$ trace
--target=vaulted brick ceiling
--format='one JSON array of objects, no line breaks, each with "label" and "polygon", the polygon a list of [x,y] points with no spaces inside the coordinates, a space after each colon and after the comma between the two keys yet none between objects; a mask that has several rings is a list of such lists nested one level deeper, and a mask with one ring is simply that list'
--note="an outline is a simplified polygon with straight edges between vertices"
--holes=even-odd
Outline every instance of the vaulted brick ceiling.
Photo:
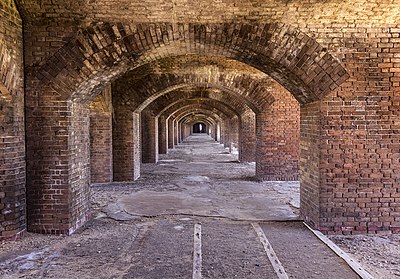
[{"label": "vaulted brick ceiling", "polygon": [[165,58],[142,66],[128,72],[113,83],[114,100],[118,100],[124,104],[130,106],[132,110],[142,109],[150,104],[153,111],[159,111],[166,106],[171,105],[181,100],[199,98],[216,100],[232,108],[237,112],[241,113],[249,109],[256,111],[261,111],[264,105],[273,102],[273,93],[270,89],[275,82],[264,73],[237,61],[220,57],[193,55],[182,56]]},{"label": "vaulted brick ceiling", "polygon": [[[248,109],[259,112],[274,101],[273,87],[277,84],[269,75],[290,91],[300,103],[313,102],[336,87],[347,78],[347,73],[327,51],[314,40],[293,27],[277,24],[283,17],[296,16],[298,21],[311,22],[316,19],[306,16],[304,10],[317,10],[322,7],[318,2],[298,3],[294,1],[286,1],[276,5],[275,1],[222,1],[215,3],[192,3],[189,11],[185,1],[163,2],[153,6],[137,1],[84,0],[78,1],[44,0],[39,1],[19,0],[18,4],[25,20],[26,37],[41,31],[40,26],[45,26],[44,35],[53,42],[47,47],[42,59],[31,64],[33,73],[42,81],[48,81],[49,87],[64,98],[87,102],[92,100],[108,82],[112,82],[114,100],[128,106],[133,110],[142,110],[148,106],[154,111],[161,111],[160,107],[172,106],[176,101],[194,98],[194,92],[204,91],[202,98],[217,100],[240,114]],[[354,14],[354,1],[339,4],[332,2],[331,9],[340,10],[339,17]],[[226,10],[225,14],[210,14],[214,7],[216,11]],[[197,24],[188,21],[188,14],[193,14]],[[270,7],[283,12],[270,15]],[[356,5],[356,9],[364,9],[363,5]],[[201,15],[206,8],[208,16]],[[393,11],[390,16],[398,16]]]}]

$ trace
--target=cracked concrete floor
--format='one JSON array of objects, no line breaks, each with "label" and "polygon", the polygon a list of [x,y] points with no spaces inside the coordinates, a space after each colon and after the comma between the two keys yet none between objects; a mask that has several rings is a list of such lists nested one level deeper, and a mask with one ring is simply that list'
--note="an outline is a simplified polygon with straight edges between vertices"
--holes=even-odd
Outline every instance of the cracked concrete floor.
[{"label": "cracked concrete floor", "polygon": [[108,216],[118,220],[127,220],[136,218],[140,216],[151,217],[177,214],[227,218],[233,220],[261,221],[288,220],[299,220],[299,182],[260,182],[254,181],[254,164],[241,164],[237,162],[237,156],[231,154],[219,144],[204,136],[192,136],[190,139],[165,155],[161,155],[158,164],[147,164],[143,166],[142,178],[133,184],[118,184],[113,187],[125,188],[132,193],[122,195],[116,200],[110,203],[105,185],[98,185],[94,187],[99,191],[95,194],[100,207],[109,204],[101,210]]},{"label": "cracked concrete floor", "polygon": [[[286,183],[254,181],[254,164],[239,164],[235,157],[220,145],[203,136],[195,136],[166,155],[162,155],[158,164],[147,164],[143,166],[141,178],[133,183],[121,183],[99,184],[92,186],[92,205],[93,219],[84,227],[70,237],[29,234],[17,242],[2,242],[0,253],[0,278],[77,278],[81,279],[98,278],[163,278],[192,278],[194,259],[194,236],[198,227],[202,227],[203,278],[278,278],[253,226],[259,226],[261,231],[268,232],[268,237],[276,248],[276,252],[287,270],[289,278],[359,278],[341,260],[321,243],[299,222],[292,221],[298,219],[299,205],[299,184],[295,182]],[[277,220],[285,220],[290,222],[273,222]]]}]

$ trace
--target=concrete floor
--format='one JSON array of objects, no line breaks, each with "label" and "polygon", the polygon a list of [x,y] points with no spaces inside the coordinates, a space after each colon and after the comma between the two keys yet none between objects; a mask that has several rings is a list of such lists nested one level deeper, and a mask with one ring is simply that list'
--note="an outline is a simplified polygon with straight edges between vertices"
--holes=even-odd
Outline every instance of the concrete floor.
[{"label": "concrete floor", "polygon": [[320,241],[298,220],[299,186],[297,182],[284,183],[278,182],[258,182],[254,180],[254,164],[241,164],[220,145],[204,135],[195,135],[166,155],[162,155],[159,164],[144,164],[142,177],[134,183],[116,183],[92,185],[93,221],[70,237],[28,234],[22,241],[15,243],[2,243],[0,254],[0,278],[77,278],[81,279],[98,278],[144,278],[148,279],[205,278],[316,278],[335,278],[346,279],[359,278],[348,266]]},{"label": "concrete floor", "polygon": [[126,196],[121,197],[117,202],[109,205],[106,210],[107,215],[117,218],[129,219],[129,215],[133,217],[138,216],[154,217],[156,216],[177,214],[227,218],[233,220],[258,221],[286,221],[299,219],[299,182],[265,182],[261,183],[254,180],[255,164],[241,164],[237,162],[237,155],[232,155],[221,145],[217,143],[207,135],[198,134],[190,137],[182,144],[170,151],[168,155],[161,155],[157,165],[144,164],[142,178],[134,188],[141,189],[147,188],[141,182],[147,183],[156,179],[156,184],[150,183],[152,188],[138,191]]}]

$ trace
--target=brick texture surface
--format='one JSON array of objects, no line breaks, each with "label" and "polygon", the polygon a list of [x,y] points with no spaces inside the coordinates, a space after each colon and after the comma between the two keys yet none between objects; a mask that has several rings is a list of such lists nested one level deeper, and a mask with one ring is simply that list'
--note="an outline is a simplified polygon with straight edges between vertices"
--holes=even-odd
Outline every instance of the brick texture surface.
[{"label": "brick texture surface", "polygon": [[16,7],[13,1],[1,1],[0,4],[0,239],[11,239],[19,236],[26,230],[25,205],[26,201],[25,190],[25,165],[24,110],[24,95],[23,86],[24,82],[23,71],[22,30],[22,24],[20,16]]},{"label": "brick texture surface", "polygon": [[90,168],[91,174],[90,178],[91,183],[104,183],[113,181],[112,137],[112,110],[111,91],[111,87],[109,87],[104,90],[103,94],[99,95],[91,104],[90,109]]},{"label": "brick texture surface", "polygon": [[[257,176],[261,179],[298,179],[300,172],[302,217],[309,223],[327,233],[376,233],[400,231],[400,135],[399,130],[400,94],[400,10],[396,1],[389,0],[301,1],[199,1],[190,3],[186,1],[160,2],[121,0],[117,5],[111,0],[87,1],[20,0],[18,10],[12,0],[0,0],[0,180],[0,238],[14,237],[26,229],[37,232],[70,234],[89,218],[89,182],[96,176],[111,179],[111,168],[114,181],[134,181],[140,174],[141,154],[156,158],[160,133],[160,144],[173,148],[189,133],[191,125],[199,121],[208,125],[213,135],[229,148],[238,148],[240,161],[256,160]],[[111,86],[112,110],[102,113],[95,110],[98,96]],[[168,119],[168,128],[157,124],[160,117]],[[145,147],[141,138],[152,139],[151,148]],[[98,175],[92,169],[97,164],[105,167]],[[152,114],[155,123],[150,123],[143,113]],[[108,163],[95,157],[103,151]]]}]

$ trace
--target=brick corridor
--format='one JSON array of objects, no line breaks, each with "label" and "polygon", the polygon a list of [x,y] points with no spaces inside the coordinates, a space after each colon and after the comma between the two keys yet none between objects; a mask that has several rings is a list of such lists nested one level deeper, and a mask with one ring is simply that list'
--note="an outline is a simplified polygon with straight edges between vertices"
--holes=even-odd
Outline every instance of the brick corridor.
[{"label": "brick corridor", "polygon": [[[147,164],[141,179],[133,183],[93,184],[93,204],[94,220],[71,237],[30,235],[28,244],[6,248],[0,252],[0,277],[5,278],[133,278],[137,279],[216,278],[279,278],[271,262],[255,228],[259,225],[275,252],[288,278],[322,278],[347,279],[358,278],[347,265],[321,242],[299,221],[289,221],[291,215],[278,215],[287,222],[256,221],[263,216],[249,212],[252,208],[252,196],[262,199],[261,193],[284,204],[296,196],[296,190],[290,182],[276,187],[271,183],[254,181],[254,164],[240,164],[236,161],[237,155],[230,154],[221,144],[217,143],[207,135],[194,135],[163,157],[158,164]],[[228,215],[223,211],[230,207],[228,202],[211,210],[207,200],[194,206],[189,199],[180,207],[162,198],[149,201],[149,196],[143,196],[131,204],[130,197],[144,191],[151,193],[170,194],[170,200],[177,193],[191,187],[191,195],[207,197],[228,195],[228,200],[239,200],[243,197],[248,197],[240,202],[237,211],[230,209]],[[200,246],[195,251],[195,226],[201,228],[198,239]],[[219,192],[203,186],[210,183],[223,189]],[[118,208],[120,199],[125,200],[125,209]],[[197,266],[192,263],[199,256]],[[271,211],[276,205],[269,204]],[[194,265],[199,272],[194,274]],[[142,212],[131,213],[137,209]],[[276,192],[269,189],[275,187]]]}]

